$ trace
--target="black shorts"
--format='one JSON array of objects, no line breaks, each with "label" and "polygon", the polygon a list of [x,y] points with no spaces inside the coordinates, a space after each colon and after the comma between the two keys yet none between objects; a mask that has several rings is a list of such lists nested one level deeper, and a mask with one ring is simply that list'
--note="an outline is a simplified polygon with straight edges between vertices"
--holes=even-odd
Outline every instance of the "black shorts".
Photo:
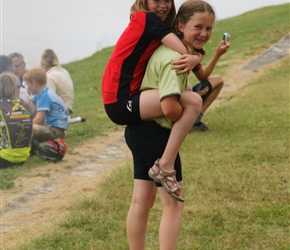
[{"label": "black shorts", "polygon": [[212,91],[212,87],[211,83],[207,80],[203,81],[197,84],[192,88],[193,92],[196,92],[197,93],[202,97],[203,101],[205,100]]},{"label": "black shorts", "polygon": [[[133,156],[134,166],[134,179],[146,180],[153,181],[148,174],[149,169],[151,168],[156,160],[162,156],[168,140],[171,131],[158,125],[158,124],[153,121],[145,121],[133,124],[127,126],[125,130],[125,136],[126,142],[131,151]],[[178,154],[175,161],[174,168],[176,171],[176,177],[177,181],[182,181],[182,171],[181,164],[180,155]],[[157,186],[161,186],[161,184],[157,184]]]},{"label": "black shorts", "polygon": [[115,123],[119,125],[125,125],[133,123],[142,121],[141,117],[140,116],[140,93],[136,93],[125,100],[117,102],[118,103],[108,104],[104,105],[105,110],[109,118]]}]

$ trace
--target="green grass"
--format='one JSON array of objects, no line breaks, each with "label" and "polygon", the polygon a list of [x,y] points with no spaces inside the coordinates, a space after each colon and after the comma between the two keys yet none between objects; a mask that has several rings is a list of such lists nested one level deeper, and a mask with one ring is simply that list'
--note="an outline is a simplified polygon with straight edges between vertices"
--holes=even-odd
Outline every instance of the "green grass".
[{"label": "green grass", "polygon": [[[289,249],[289,205],[288,193],[289,141],[289,57],[281,61],[280,65],[249,84],[238,93],[230,97],[228,105],[207,112],[203,120],[215,129],[208,133],[190,133],[181,149],[181,156],[183,160],[184,182],[186,198],[183,223],[178,250],[205,249],[242,249],[280,249]],[[98,186],[94,195],[73,207],[71,213],[53,229],[29,244],[17,248],[22,249],[128,249],[125,222],[131,198],[133,184],[132,175],[132,163],[128,162],[125,166],[120,166]],[[279,40],[289,32],[289,3],[272,7],[268,7],[249,12],[243,15],[217,22],[211,39],[206,48],[207,54],[205,64],[209,60],[224,32],[231,33],[231,49],[221,60],[214,73],[221,74],[236,60],[255,55]],[[69,151],[92,137],[103,135],[123,128],[110,122],[103,110],[100,87],[102,74],[112,50],[111,46],[83,60],[64,65],[70,72],[75,85],[75,116],[81,115],[87,118],[86,123],[71,124],[65,136]],[[11,188],[16,178],[23,175],[36,176],[35,168],[45,163],[34,157],[28,160],[23,167],[1,170],[1,189]],[[147,241],[147,249],[158,249],[158,223],[161,213],[161,206],[158,198],[149,219]]]},{"label": "green grass", "polygon": [[[213,54],[218,43],[221,39],[224,32],[229,32],[231,35],[231,47],[225,56],[222,56],[213,73],[222,75],[231,64],[235,60],[254,55],[269,47],[273,43],[277,42],[282,37],[289,33],[290,28],[289,21],[289,4],[283,4],[273,7],[267,7],[255,10],[233,18],[217,21],[213,31],[212,37],[205,47],[207,54],[203,64],[206,64]],[[98,52],[89,57],[82,60],[63,65],[70,73],[74,83],[75,93],[74,116],[83,116],[88,120],[84,123],[78,123],[70,125],[66,135],[66,141],[68,145],[68,153],[73,148],[88,139],[100,135],[104,135],[109,132],[120,129],[120,127],[112,123],[105,114],[101,100],[101,80],[104,69],[114,47],[109,47]],[[1,177],[0,189],[4,189],[13,187],[13,180],[24,173],[28,173],[41,164],[38,160],[34,157],[26,162],[22,170],[15,168],[7,170],[0,170],[0,179]],[[191,75],[188,81],[195,83],[196,79]]]},{"label": "green grass", "polygon": [[231,46],[226,55],[222,57],[214,71],[220,74],[223,73],[230,64],[232,60],[240,59],[244,59],[257,54],[266,49],[288,34],[290,30],[289,15],[289,4],[282,4],[282,5],[266,7],[251,11],[241,15],[232,18],[216,21],[211,38],[205,46],[207,54],[205,61],[206,62],[211,58],[219,41],[221,41],[223,33],[228,32],[231,36],[230,40]]}]

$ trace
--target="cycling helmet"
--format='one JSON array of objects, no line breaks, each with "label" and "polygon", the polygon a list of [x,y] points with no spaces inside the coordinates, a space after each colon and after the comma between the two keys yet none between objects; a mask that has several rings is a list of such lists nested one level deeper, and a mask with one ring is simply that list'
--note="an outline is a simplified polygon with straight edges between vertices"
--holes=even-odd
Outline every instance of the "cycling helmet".
[{"label": "cycling helmet", "polygon": [[67,150],[67,146],[65,142],[62,138],[58,138],[51,141],[46,142],[42,147],[40,151],[40,153],[41,157],[45,160],[56,162],[61,161],[63,158]]}]

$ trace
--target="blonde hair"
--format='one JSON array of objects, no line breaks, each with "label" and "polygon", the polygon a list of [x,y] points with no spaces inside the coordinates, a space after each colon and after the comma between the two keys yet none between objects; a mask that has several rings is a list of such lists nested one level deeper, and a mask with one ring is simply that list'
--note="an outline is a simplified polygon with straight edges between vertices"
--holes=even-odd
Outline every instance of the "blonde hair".
[{"label": "blonde hair", "polygon": [[176,16],[173,27],[174,32],[182,41],[188,50],[189,51],[193,53],[191,54],[199,53],[203,55],[205,55],[205,51],[203,49],[199,50],[194,49],[183,39],[184,35],[178,28],[178,23],[183,23],[181,24],[185,25],[195,13],[204,13],[206,12],[212,15],[215,20],[216,17],[215,12],[213,8],[210,4],[205,1],[201,0],[187,0],[183,2],[183,3],[180,7]]},{"label": "blonde hair", "polygon": [[45,86],[47,82],[47,78],[46,73],[43,69],[39,68],[33,68],[29,70],[24,74],[23,79],[26,82],[30,82],[34,81],[38,83],[41,86]]},{"label": "blonde hair", "polygon": [[20,87],[20,82],[19,78],[15,75],[11,73],[2,73],[0,76],[0,99],[17,99],[20,97],[16,96],[16,89]]},{"label": "blonde hair", "polygon": [[[135,1],[131,7],[130,12],[130,20],[133,13],[139,11],[149,12],[147,4],[147,0],[135,0]],[[165,21],[163,22],[170,26],[172,26],[176,14],[176,10],[174,0],[171,0],[172,6],[172,7]]]},{"label": "blonde hair", "polygon": [[55,66],[59,65],[59,61],[57,56],[53,50],[51,49],[47,49],[42,53],[41,60],[41,68],[47,71],[51,68]]}]

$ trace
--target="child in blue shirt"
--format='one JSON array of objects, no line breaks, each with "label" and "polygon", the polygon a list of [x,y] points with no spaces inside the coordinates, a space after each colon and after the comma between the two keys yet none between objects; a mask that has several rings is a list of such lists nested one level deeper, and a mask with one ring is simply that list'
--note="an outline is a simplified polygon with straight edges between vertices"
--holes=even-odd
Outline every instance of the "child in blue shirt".
[{"label": "child in blue shirt", "polygon": [[23,78],[27,85],[28,90],[33,96],[32,101],[36,106],[36,114],[33,120],[33,137],[40,141],[44,141],[51,140],[58,138],[64,138],[65,132],[68,127],[68,115],[64,104],[60,97],[52,90],[46,87],[47,79],[45,71],[39,68],[33,68],[26,72]]}]

